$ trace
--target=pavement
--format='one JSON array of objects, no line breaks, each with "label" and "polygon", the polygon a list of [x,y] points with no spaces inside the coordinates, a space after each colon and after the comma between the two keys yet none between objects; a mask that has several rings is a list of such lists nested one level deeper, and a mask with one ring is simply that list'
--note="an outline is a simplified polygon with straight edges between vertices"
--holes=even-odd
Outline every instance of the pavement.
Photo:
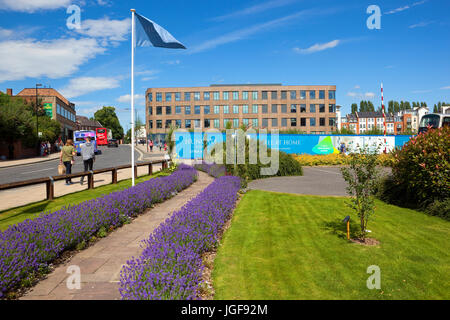
[{"label": "pavement", "polygon": [[0,163],[0,168],[5,168],[18,166],[37,163],[49,161],[54,160],[59,158],[59,153],[54,153],[47,156],[22,159],[12,160],[1,160]]},{"label": "pavement", "polygon": [[[199,178],[195,183],[172,198],[148,210],[130,223],[118,229],[88,248],[76,254],[67,262],[59,266],[45,279],[41,281],[20,299],[22,300],[120,300],[119,287],[119,277],[122,266],[133,257],[138,257],[142,251],[140,245],[141,241],[149,237],[152,232],[175,211],[179,209],[207,187],[214,179],[203,172],[199,172]],[[68,289],[67,284],[71,266],[79,266],[81,274],[81,289]]]},{"label": "pavement", "polygon": [[[276,192],[309,195],[336,196],[346,196],[348,195],[346,191],[347,185],[340,172],[340,167],[303,167],[304,176],[275,177],[262,179],[251,181],[248,186],[249,189],[253,189]],[[388,173],[389,169],[385,168],[381,168],[382,174]]]}]

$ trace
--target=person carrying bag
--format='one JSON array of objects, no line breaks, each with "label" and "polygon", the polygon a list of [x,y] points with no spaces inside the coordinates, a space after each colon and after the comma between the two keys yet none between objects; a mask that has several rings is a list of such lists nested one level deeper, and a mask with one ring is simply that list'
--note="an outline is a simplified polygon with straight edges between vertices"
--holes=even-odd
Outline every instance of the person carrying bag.
[{"label": "person carrying bag", "polygon": [[[94,145],[95,144],[91,143],[91,139],[90,137],[86,137],[86,143],[85,143],[80,146],[81,150],[81,155],[83,159],[84,167],[84,172],[92,171],[93,167],[93,164],[95,160],[95,152]],[[85,183],[84,182],[84,175],[81,179],[81,184]]]},{"label": "person carrying bag", "polygon": [[[76,156],[76,151],[73,145],[73,140],[69,139],[68,139],[64,147],[62,147],[60,155],[60,164],[64,164],[66,170],[65,171],[66,174],[72,174],[71,170],[74,159],[75,154]],[[71,182],[71,178],[66,178],[66,185],[70,185],[74,183]]]}]

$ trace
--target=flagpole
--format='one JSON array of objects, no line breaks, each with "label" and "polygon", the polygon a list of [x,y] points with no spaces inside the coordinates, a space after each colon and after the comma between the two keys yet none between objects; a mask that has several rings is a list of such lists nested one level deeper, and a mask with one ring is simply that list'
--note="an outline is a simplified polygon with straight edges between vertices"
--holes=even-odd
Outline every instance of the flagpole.
[{"label": "flagpole", "polygon": [[135,150],[134,146],[135,142],[135,132],[134,105],[134,58],[135,36],[135,9],[131,9],[132,15],[132,29],[131,62],[131,126],[132,124],[131,133],[131,145],[132,143],[131,152],[131,166],[132,186],[136,185],[135,184],[135,176],[134,172],[135,162]]}]

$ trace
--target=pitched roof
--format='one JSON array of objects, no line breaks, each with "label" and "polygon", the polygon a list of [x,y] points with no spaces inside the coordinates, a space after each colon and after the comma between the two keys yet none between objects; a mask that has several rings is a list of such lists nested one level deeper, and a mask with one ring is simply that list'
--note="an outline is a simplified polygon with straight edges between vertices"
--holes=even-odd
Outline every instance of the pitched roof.
[{"label": "pitched roof", "polygon": [[[67,99],[56,90],[52,88],[37,88],[38,92],[38,95],[43,96],[56,96],[66,104],[68,105],[72,104]],[[17,96],[35,96],[36,94],[36,88],[24,88],[22,91],[17,94]]]},{"label": "pitched roof", "polygon": [[76,118],[76,122],[78,122],[81,126],[96,127],[103,127],[101,123],[99,121],[95,120],[91,120],[88,118],[84,116],[81,116],[77,115]]}]

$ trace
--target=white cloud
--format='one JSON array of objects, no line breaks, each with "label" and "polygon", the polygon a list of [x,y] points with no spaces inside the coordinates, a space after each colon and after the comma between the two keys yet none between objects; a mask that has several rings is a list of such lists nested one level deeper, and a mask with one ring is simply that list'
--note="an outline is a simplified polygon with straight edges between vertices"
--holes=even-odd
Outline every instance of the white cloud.
[{"label": "white cloud", "polygon": [[360,86],[359,85],[355,85],[354,89],[360,89]]},{"label": "white cloud", "polygon": [[375,97],[375,93],[369,92],[367,92],[363,95],[367,98],[374,98]]},{"label": "white cloud", "polygon": [[428,21],[430,22],[422,22],[415,24],[409,26],[410,30],[411,29],[419,27],[424,27],[428,25],[433,23],[433,21]]},{"label": "white cloud", "polygon": [[8,10],[24,12],[34,12],[40,10],[48,10],[57,9],[63,7],[67,7],[73,2],[70,0],[0,0],[0,8]]},{"label": "white cloud", "polygon": [[333,48],[339,45],[341,41],[339,40],[334,40],[329,42],[321,44],[316,44],[310,47],[305,49],[299,48],[294,48],[294,51],[301,54],[308,54],[317,52],[332,48]]},{"label": "white cloud", "polygon": [[365,99],[363,98],[369,99],[373,99],[375,96],[375,94],[371,92],[361,93],[353,92],[349,92],[348,91],[347,96],[360,99]]},{"label": "white cloud", "polygon": [[[141,105],[141,106],[145,105],[145,96],[141,94],[136,94],[134,95],[135,101],[135,105]],[[120,96],[117,100],[118,102],[131,104],[131,95],[129,94],[128,94]]]},{"label": "white cloud", "polygon": [[211,49],[221,45],[241,40],[246,38],[254,34],[264,31],[272,30],[277,27],[285,24],[295,19],[299,19],[302,17],[306,17],[315,14],[325,14],[329,11],[305,10],[299,12],[263,23],[228,33],[210,40],[208,40],[198,45],[191,48],[188,52],[191,53],[196,53]]},{"label": "white cloud", "polygon": [[61,94],[68,98],[78,97],[89,93],[101,90],[116,88],[120,86],[119,80],[109,77],[80,77],[71,79],[68,85],[60,90]]},{"label": "white cloud", "polygon": [[13,33],[13,31],[8,29],[5,29],[0,27],[0,38],[9,38]]},{"label": "white cloud", "polygon": [[90,19],[86,20],[82,20],[80,29],[74,29],[74,31],[83,35],[95,38],[100,38],[105,39],[111,41],[122,41],[126,40],[127,35],[131,32],[131,19],[127,18],[123,20],[111,20],[108,18],[101,19],[95,20]]},{"label": "white cloud", "polygon": [[450,90],[450,86],[446,86],[439,89],[443,90]]},{"label": "white cloud", "polygon": [[224,15],[212,18],[211,20],[216,21],[220,21],[227,20],[227,19],[240,17],[254,14],[262,12],[279,7],[282,7],[290,4],[296,1],[294,0],[271,0],[273,1],[269,1],[262,3],[237,11]]},{"label": "white cloud", "polygon": [[423,1],[414,2],[413,4],[409,5],[408,5],[391,10],[385,13],[387,15],[388,15],[404,11],[416,6],[423,4],[428,1],[426,0],[421,0]]},{"label": "white cloud", "polygon": [[47,77],[53,79],[65,77],[69,76],[78,70],[81,65],[98,54],[104,53],[105,49],[99,46],[95,39],[60,39],[48,41],[37,41],[33,39],[27,39],[23,40],[13,40],[0,42],[0,76],[0,82],[7,81],[21,80],[27,78],[34,78]]}]

